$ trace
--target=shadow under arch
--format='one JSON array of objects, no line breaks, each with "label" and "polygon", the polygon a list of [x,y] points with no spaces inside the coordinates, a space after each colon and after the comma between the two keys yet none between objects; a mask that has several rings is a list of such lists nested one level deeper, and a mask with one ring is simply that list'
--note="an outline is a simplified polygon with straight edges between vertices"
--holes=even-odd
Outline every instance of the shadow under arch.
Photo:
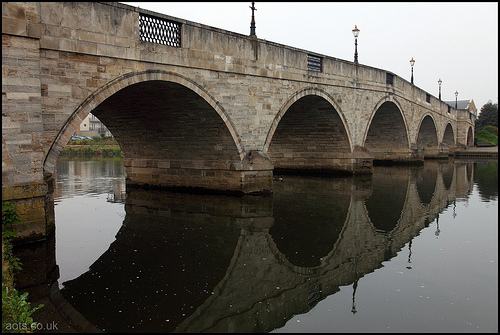
[{"label": "shadow under arch", "polygon": [[339,106],[329,94],[320,89],[312,87],[307,87],[297,92],[287,101],[283,105],[273,120],[264,144],[263,152],[269,156],[274,165],[275,169],[282,169],[299,171],[316,170],[314,171],[342,170],[349,169],[344,161],[352,152],[351,138],[345,117]]},{"label": "shadow under arch", "polygon": [[406,175],[399,173],[399,174],[390,167],[376,166],[374,172],[372,179],[372,184],[373,192],[368,198],[363,201],[370,220],[371,225],[374,229],[374,233],[388,234],[395,230],[399,223],[406,205],[408,197],[409,184],[410,180]]},{"label": "shadow under arch", "polygon": [[[66,281],[60,292],[74,309],[78,311],[95,327],[110,332],[130,332],[139,329],[143,332],[174,332],[177,326],[185,321],[186,317],[201,307],[206,307],[206,302],[225,283],[241,247],[241,235],[246,222],[267,218],[270,213],[256,211],[262,206],[268,209],[266,198],[223,197],[208,195],[179,193],[161,190],[130,189],[125,203],[126,215],[115,239],[104,253],[91,265],[87,271],[76,278]],[[250,214],[244,212],[251,209]]]},{"label": "shadow under arch", "polygon": [[452,125],[448,122],[445,128],[445,130],[443,136],[442,142],[447,145],[451,147],[455,146],[456,142],[455,136],[455,132]]},{"label": "shadow under arch", "polygon": [[420,121],[418,128],[417,137],[415,142],[418,147],[424,148],[424,158],[436,158],[441,157],[438,138],[437,123],[433,116],[429,113],[425,113]]},{"label": "shadow under arch", "polygon": [[436,122],[434,118],[430,113],[426,113],[422,118],[418,127],[417,139],[416,140],[417,145],[420,145],[425,147],[430,146],[437,146],[438,142]]},{"label": "shadow under arch", "polygon": [[473,128],[471,127],[469,127],[467,133],[466,142],[466,146],[473,146],[474,144],[474,137]]},{"label": "shadow under arch", "polygon": [[122,90],[137,84],[143,83],[160,82],[167,82],[174,83],[191,91],[207,104],[213,108],[222,121],[230,135],[232,141],[240,160],[246,155],[242,147],[240,138],[236,131],[234,126],[223,107],[220,104],[209,92],[196,82],[184,76],[170,71],[158,70],[144,70],[146,71],[132,72],[128,73],[116,78],[100,88],[86,98],[76,109],[68,119],[57,135],[50,148],[44,162],[44,173],[52,174],[54,170],[57,158],[71,136],[73,131],[78,128],[80,124],[87,115],[108,99]]},{"label": "shadow under arch", "polygon": [[413,170],[415,174],[414,176],[416,185],[417,193],[422,204],[427,205],[431,204],[432,200],[435,195],[438,181],[438,170],[436,166],[437,162],[431,161],[421,167],[416,168]]},{"label": "shadow under arch", "polygon": [[364,146],[373,153],[373,157],[374,161],[407,161],[410,148],[410,142],[407,122],[402,110],[401,104],[392,96],[388,95],[379,100],[372,112],[363,140]]},{"label": "shadow under arch", "polygon": [[296,268],[308,269],[309,272],[327,263],[327,259],[341,239],[342,233],[345,228],[353,197],[346,190],[352,189],[352,180],[347,178],[328,178],[287,176],[285,183],[276,183],[273,198],[274,223],[268,230],[270,244],[275,246],[275,256]]},{"label": "shadow under arch", "polygon": [[447,164],[443,164],[440,168],[443,183],[445,190],[450,190],[452,186],[454,178],[455,178],[455,171],[454,167]]}]

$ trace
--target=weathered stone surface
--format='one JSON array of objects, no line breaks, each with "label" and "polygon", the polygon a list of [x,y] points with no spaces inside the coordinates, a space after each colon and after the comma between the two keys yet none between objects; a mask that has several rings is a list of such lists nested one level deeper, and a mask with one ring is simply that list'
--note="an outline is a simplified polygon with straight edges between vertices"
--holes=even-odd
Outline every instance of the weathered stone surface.
[{"label": "weathered stone surface", "polygon": [[[338,170],[351,173],[370,173],[372,160],[384,159],[407,162],[419,161],[426,157],[440,157],[472,142],[474,120],[462,111],[456,110],[404,80],[386,71],[215,28],[118,3],[88,2],[3,2],[2,7],[2,124],[3,187],[43,183],[45,174],[52,174],[59,152],[77,130],[81,121],[91,112],[104,122],[122,146],[131,183],[159,186],[199,187],[240,192],[270,191],[272,187],[273,168],[316,170]],[[142,12],[180,25],[180,45],[176,47],[141,40],[139,23]],[[322,72],[307,70],[307,54],[320,56],[323,66]],[[255,170],[249,159],[251,152],[266,158],[261,169]],[[15,194],[8,191],[4,201]],[[387,76],[392,77],[392,84],[387,84]]]}]

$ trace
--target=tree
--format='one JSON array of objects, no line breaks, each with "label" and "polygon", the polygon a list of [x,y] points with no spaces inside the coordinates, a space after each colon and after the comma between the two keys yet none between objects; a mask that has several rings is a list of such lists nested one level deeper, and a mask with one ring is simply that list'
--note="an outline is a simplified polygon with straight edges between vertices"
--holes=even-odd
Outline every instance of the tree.
[{"label": "tree", "polygon": [[477,132],[487,126],[493,126],[498,128],[498,103],[493,104],[490,100],[484,105],[482,106],[481,111],[478,118],[475,123],[475,128]]},{"label": "tree", "polygon": [[482,106],[481,111],[477,120],[475,124],[475,143],[482,142],[489,142],[490,144],[495,146],[498,145],[498,103],[493,104],[490,100],[489,102]]}]

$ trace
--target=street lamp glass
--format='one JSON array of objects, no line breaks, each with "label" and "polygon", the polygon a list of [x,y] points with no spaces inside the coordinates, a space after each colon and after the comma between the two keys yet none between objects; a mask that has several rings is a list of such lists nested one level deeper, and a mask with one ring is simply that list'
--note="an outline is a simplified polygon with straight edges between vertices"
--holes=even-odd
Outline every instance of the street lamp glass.
[{"label": "street lamp glass", "polygon": [[441,86],[442,82],[442,81],[440,78],[438,81],[439,86]]},{"label": "street lamp glass", "polygon": [[411,66],[413,67],[415,63],[415,61],[412,56],[412,59],[410,61]]},{"label": "street lamp glass", "polygon": [[354,37],[357,38],[359,34],[360,31],[357,27],[357,25],[355,25],[355,29],[352,30]]},{"label": "street lamp glass", "polygon": [[458,98],[458,94],[459,94],[457,90],[455,93],[456,98],[457,96]]}]

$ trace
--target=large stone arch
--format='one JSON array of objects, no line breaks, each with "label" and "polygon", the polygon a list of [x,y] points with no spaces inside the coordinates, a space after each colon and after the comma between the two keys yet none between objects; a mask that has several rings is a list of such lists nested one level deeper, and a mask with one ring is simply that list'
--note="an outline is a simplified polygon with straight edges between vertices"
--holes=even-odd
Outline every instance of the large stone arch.
[{"label": "large stone arch", "polygon": [[438,138],[437,131],[436,122],[434,118],[430,113],[423,114],[423,116],[418,127],[415,143],[420,147],[424,148],[424,157],[426,158],[439,156]]},{"label": "large stone arch", "polygon": [[263,152],[269,156],[276,169],[313,170],[333,171],[337,170],[342,171],[351,169],[344,160],[352,155],[352,147],[351,138],[345,118],[339,106],[329,94],[320,89],[312,87],[307,87],[297,92],[287,101],[283,105],[272,122],[264,144]]},{"label": "large stone arch", "polygon": [[111,81],[97,90],[83,101],[76,109],[68,119],[59,132],[52,144],[44,161],[44,172],[52,175],[59,154],[69,140],[74,130],[76,130],[85,117],[102,103],[111,97],[116,93],[133,85],[149,82],[169,82],[178,84],[192,91],[196,94],[215,110],[220,117],[230,133],[241,160],[245,155],[239,136],[236,132],[234,125],[221,105],[208,91],[194,81],[184,76],[169,71],[157,70],[145,70],[147,71],[132,72],[121,76]]},{"label": "large stone arch", "polygon": [[425,113],[421,119],[418,128],[417,137],[415,140],[416,143],[425,147],[425,145],[430,145],[437,146],[438,142],[437,131],[436,123],[433,116],[429,113]]},{"label": "large stone arch", "polygon": [[443,134],[442,143],[450,147],[454,147],[456,145],[455,132],[451,123],[449,121],[446,126]]},{"label": "large stone arch", "polygon": [[373,159],[379,161],[408,161],[410,153],[410,141],[407,121],[400,103],[391,96],[385,96],[377,103],[371,114],[363,139],[364,147],[373,153]]}]

